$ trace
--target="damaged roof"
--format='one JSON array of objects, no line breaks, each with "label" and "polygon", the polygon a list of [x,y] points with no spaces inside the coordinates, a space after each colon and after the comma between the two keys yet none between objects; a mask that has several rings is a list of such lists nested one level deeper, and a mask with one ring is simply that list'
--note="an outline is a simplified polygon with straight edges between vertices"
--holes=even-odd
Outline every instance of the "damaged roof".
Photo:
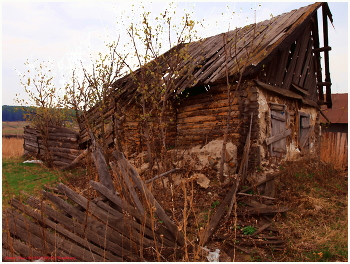
[{"label": "damaged roof", "polygon": [[[322,111],[332,124],[338,123],[345,124],[349,123],[348,122],[348,93],[343,93],[339,94],[331,94],[333,105],[331,109],[322,109]],[[320,118],[321,123],[326,123],[328,122],[322,115]]]},{"label": "damaged roof", "polygon": [[[237,81],[239,72],[245,67],[243,76],[248,77],[253,77],[260,71],[264,64],[268,63],[273,57],[278,50],[290,45],[301,32],[304,26],[311,20],[317,9],[326,4],[328,12],[328,16],[332,22],[332,16],[326,2],[316,3],[282,14],[271,19],[223,33],[195,42],[178,46],[167,52],[148,65],[148,68],[153,62],[156,67],[161,67],[160,72],[163,72],[163,79],[169,68],[169,62],[173,57],[173,51],[185,50],[186,58],[178,62],[179,69],[186,69],[182,75],[172,76],[172,83],[176,94],[180,93],[186,89],[198,85],[210,85],[226,78],[226,59],[229,76]],[[113,86],[120,99],[124,99],[136,96],[137,88],[134,84],[135,80],[140,80],[140,76],[142,69],[140,68],[132,73],[116,81]],[[143,81],[147,83],[151,83],[152,76]],[[228,46],[223,45],[226,41]],[[249,52],[249,58],[246,56]],[[246,62],[245,66],[242,62]]]}]

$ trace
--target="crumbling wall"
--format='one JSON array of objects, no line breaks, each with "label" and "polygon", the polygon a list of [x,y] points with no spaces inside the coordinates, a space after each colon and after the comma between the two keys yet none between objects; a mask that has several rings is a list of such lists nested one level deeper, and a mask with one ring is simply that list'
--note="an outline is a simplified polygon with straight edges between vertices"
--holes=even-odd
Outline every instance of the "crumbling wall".
[{"label": "crumbling wall", "polygon": [[[252,131],[252,145],[250,159],[250,168],[256,168],[261,166],[262,161],[271,159],[272,157],[281,159],[292,160],[300,157],[301,151],[315,152],[318,146],[319,116],[318,111],[316,108],[302,104],[301,100],[285,97],[266,90],[255,85],[251,84],[247,89],[247,96],[244,102],[245,106],[244,111],[244,115],[245,123],[247,123],[251,112],[254,114]],[[274,115],[281,116],[284,118],[285,130],[284,141],[285,149],[273,151],[272,147],[273,143],[271,143],[274,134],[280,134],[273,131]],[[307,138],[307,148],[301,146],[302,135],[301,130],[303,125],[305,127],[309,126],[310,132],[306,133],[305,138]],[[303,118],[311,120],[306,125]]]}]

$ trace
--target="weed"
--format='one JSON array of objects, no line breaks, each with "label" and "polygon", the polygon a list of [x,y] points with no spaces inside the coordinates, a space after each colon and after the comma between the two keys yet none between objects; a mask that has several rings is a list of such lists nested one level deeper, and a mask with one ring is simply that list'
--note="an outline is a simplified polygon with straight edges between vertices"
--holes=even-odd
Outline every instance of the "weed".
[{"label": "weed", "polygon": [[255,228],[251,226],[247,226],[243,228],[242,231],[244,235],[251,235],[256,232],[256,228]]},{"label": "weed", "polygon": [[218,201],[214,201],[211,206],[212,210],[213,209],[219,206],[220,202]]}]

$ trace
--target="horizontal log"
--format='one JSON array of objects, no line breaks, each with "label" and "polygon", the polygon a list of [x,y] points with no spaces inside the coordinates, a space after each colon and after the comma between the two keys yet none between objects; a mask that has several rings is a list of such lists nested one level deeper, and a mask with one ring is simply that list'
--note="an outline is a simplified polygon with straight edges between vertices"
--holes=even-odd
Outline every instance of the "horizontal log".
[{"label": "horizontal log", "polygon": [[[79,144],[76,142],[67,141],[69,142],[56,141],[50,140],[48,141],[47,142],[48,146],[51,147],[67,148],[77,150],[79,149]],[[38,139],[39,144],[43,145],[44,144],[44,140],[40,139],[39,141]]]},{"label": "horizontal log", "polygon": [[[66,136],[64,135],[60,136],[56,136],[59,134],[54,134],[56,135],[50,135],[48,136],[48,140],[66,141],[71,141],[75,142],[78,141],[78,136],[68,136],[70,135]],[[44,137],[43,138],[44,140]]]},{"label": "horizontal log", "polygon": [[[207,130],[216,129],[220,129],[226,127],[226,120],[220,120],[222,121],[208,122],[204,122],[198,123],[200,122],[194,123],[181,123],[178,125],[177,130],[179,132],[188,130],[188,131],[196,129],[203,129]],[[231,121],[230,124],[231,131],[235,130],[241,123],[239,120],[235,119]]]},{"label": "horizontal log", "polygon": [[[187,106],[181,107],[181,105],[178,109],[178,113],[200,110],[205,109],[218,108],[222,107],[229,106],[229,103],[227,99],[221,99],[223,100],[218,100],[212,101],[205,103],[199,103]],[[235,105],[238,104],[238,98],[234,98],[233,103],[232,101],[231,105]]]},{"label": "horizontal log", "polygon": [[188,97],[183,99],[179,99],[182,100],[178,103],[179,107],[183,107],[195,104],[199,102],[204,103],[206,103],[214,100],[218,100],[227,99],[227,91],[223,91],[225,92],[214,93],[216,94],[212,93],[213,94],[206,93],[205,96],[197,95],[199,96]]},{"label": "horizontal log", "polygon": [[68,160],[72,160],[72,161],[79,155],[75,155],[63,152],[56,151],[51,149],[51,153],[53,157],[58,157],[60,159]]},{"label": "horizontal log", "polygon": [[[228,112],[230,107],[229,106],[225,106],[225,107],[216,108],[204,109],[197,110],[195,111],[179,112],[177,118],[178,120],[182,118],[196,116],[216,115],[227,115]],[[235,105],[231,106],[231,114],[239,111],[240,106],[238,105]]]},{"label": "horizontal log", "polygon": [[57,147],[50,146],[49,149],[54,153],[58,152],[61,153],[65,153],[76,156],[81,155],[79,154],[83,151],[81,150],[67,148]]},{"label": "horizontal log", "polygon": [[61,134],[65,134],[78,135],[78,132],[72,129],[64,127],[48,127],[48,130],[50,134],[57,134],[55,133]]},{"label": "horizontal log", "polygon": [[23,137],[24,139],[28,140],[37,141],[38,139],[37,135],[25,133]]},{"label": "horizontal log", "polygon": [[35,135],[39,134],[38,130],[35,129],[30,127],[24,127],[24,133],[32,134]]},{"label": "horizontal log", "polygon": [[71,161],[67,162],[69,161],[64,162],[66,161],[56,160],[55,160],[52,162],[55,166],[60,167],[65,167],[70,165]]},{"label": "horizontal log", "polygon": [[36,148],[39,146],[38,142],[30,140],[25,140],[24,143],[24,145],[29,146]]},{"label": "horizontal log", "polygon": [[[223,113],[222,115],[203,115],[199,116],[185,117],[178,119],[178,126],[181,126],[181,124],[200,123],[214,122],[216,123],[217,122],[222,123],[222,122],[226,123],[227,117],[227,113]],[[238,113],[231,113],[231,120],[233,119],[237,119],[239,115],[236,114]]]},{"label": "horizontal log", "polygon": [[27,145],[22,146],[24,147],[24,149],[30,152],[37,154],[39,152],[39,148],[38,147],[34,147]]}]

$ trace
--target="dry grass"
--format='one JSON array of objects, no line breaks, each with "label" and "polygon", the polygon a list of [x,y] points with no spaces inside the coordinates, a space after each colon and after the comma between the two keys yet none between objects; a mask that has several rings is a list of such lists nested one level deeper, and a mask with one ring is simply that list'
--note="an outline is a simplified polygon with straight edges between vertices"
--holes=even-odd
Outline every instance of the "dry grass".
[{"label": "dry grass", "polygon": [[24,151],[23,147],[24,139],[20,138],[2,138],[2,154],[3,158],[10,158],[19,157],[23,155]]},{"label": "dry grass", "polygon": [[348,255],[348,228],[347,180],[346,173],[336,170],[332,164],[322,162],[310,159],[306,161],[291,162],[284,167],[285,173],[281,176],[278,188],[279,192],[278,198],[282,200],[283,205],[287,206],[291,209],[283,218],[279,227],[280,231],[286,240],[289,242],[285,252],[277,259],[280,261],[347,261]]}]

